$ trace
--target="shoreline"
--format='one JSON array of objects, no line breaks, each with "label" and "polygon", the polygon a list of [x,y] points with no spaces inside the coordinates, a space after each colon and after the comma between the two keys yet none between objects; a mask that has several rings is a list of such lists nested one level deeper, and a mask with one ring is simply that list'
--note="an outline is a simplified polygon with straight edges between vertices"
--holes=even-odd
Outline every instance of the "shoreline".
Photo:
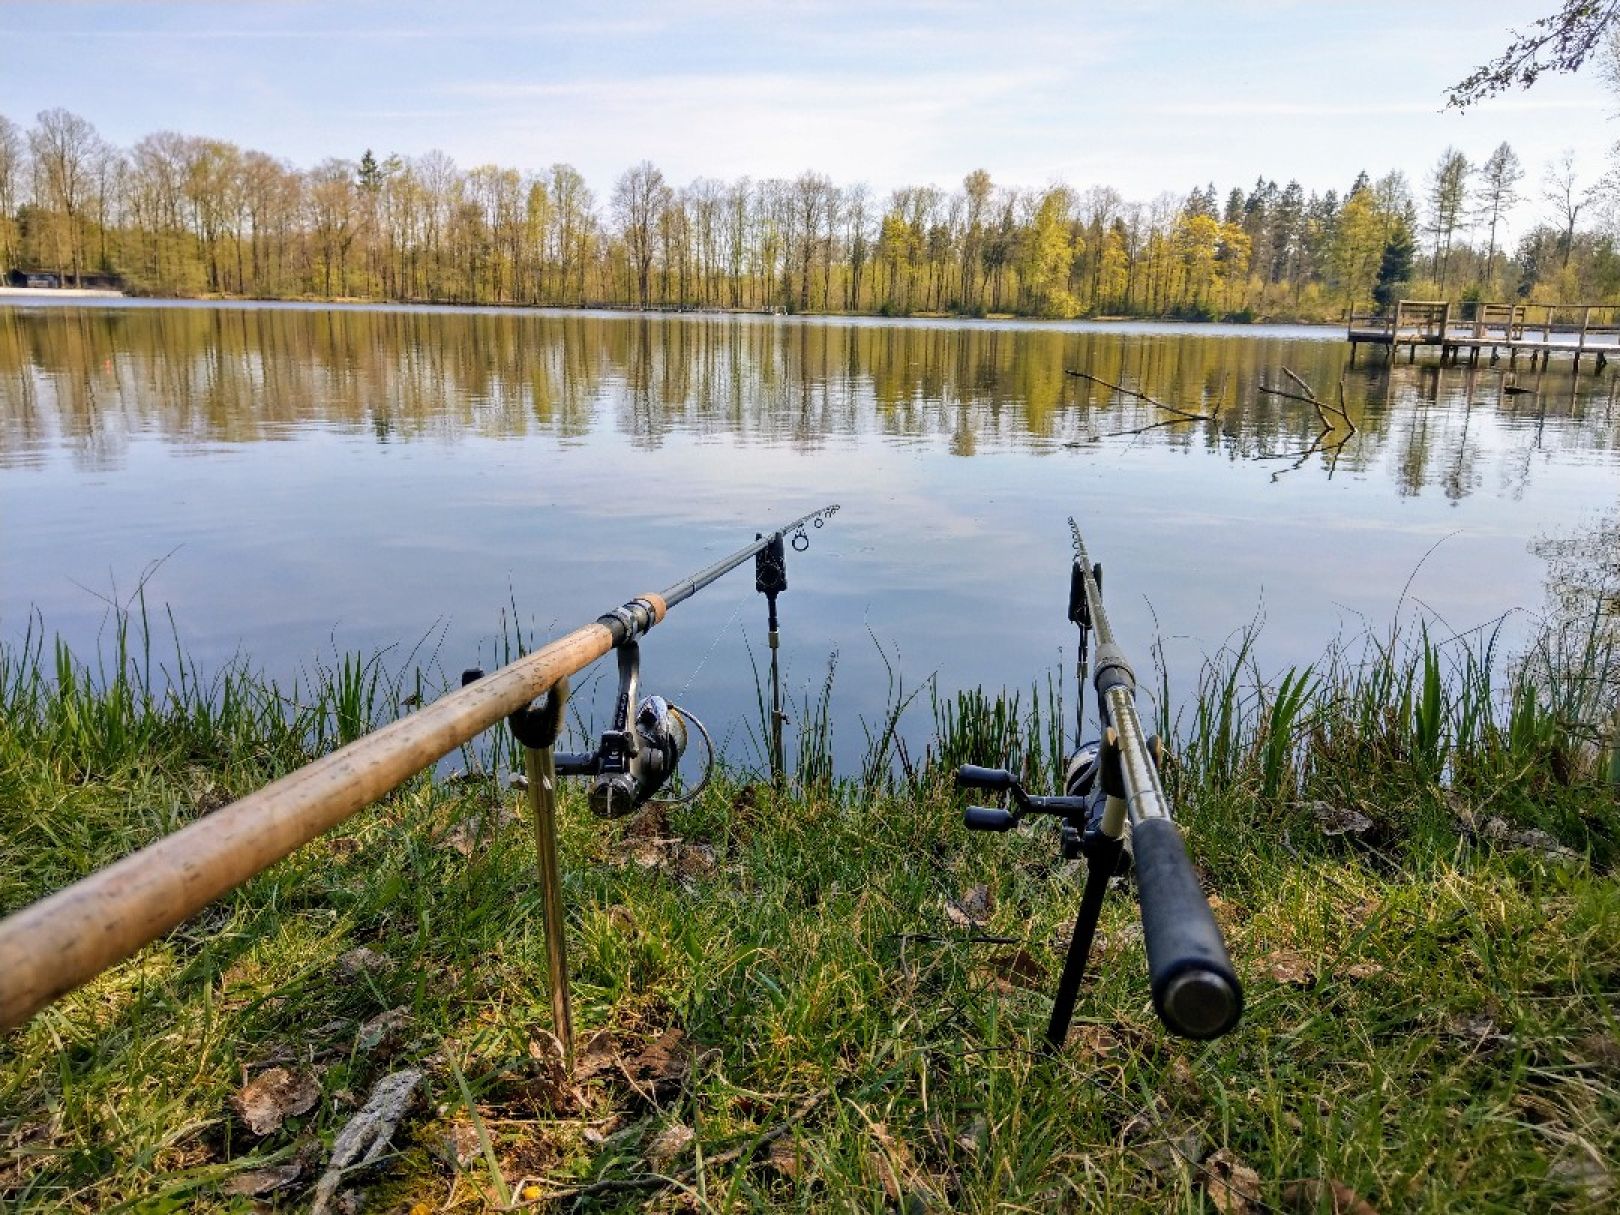
[{"label": "shoreline", "polygon": [[82,288],[37,288],[0,286],[0,299],[52,297],[74,299],[125,299],[136,298],[125,292],[106,289]]},{"label": "shoreline", "polygon": [[877,312],[789,312],[779,309],[679,306],[640,306],[587,302],[574,304],[373,299],[354,297],[262,297],[229,295],[149,296],[111,290],[19,288],[0,287],[0,307],[18,304],[47,307],[57,303],[114,301],[139,307],[201,308],[205,307],[307,310],[453,312],[593,314],[649,318],[752,318],[820,323],[985,325],[1060,329],[1071,326],[1122,328],[1133,326],[1173,327],[1216,332],[1257,332],[1278,328],[1306,328],[1343,334],[1343,320],[1261,319],[1246,320],[1196,319],[1148,315],[1110,315],[1057,318],[1008,313],[917,312],[892,316]]}]

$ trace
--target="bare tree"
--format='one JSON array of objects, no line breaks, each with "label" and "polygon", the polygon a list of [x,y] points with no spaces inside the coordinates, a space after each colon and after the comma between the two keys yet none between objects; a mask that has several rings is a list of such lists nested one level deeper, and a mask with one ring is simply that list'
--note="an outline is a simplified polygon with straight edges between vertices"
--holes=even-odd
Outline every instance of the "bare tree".
[{"label": "bare tree", "polygon": [[844,221],[846,234],[845,241],[850,268],[846,307],[848,311],[855,312],[861,310],[861,285],[863,272],[870,258],[871,248],[870,218],[868,209],[870,197],[867,185],[861,182],[845,191]]},{"label": "bare tree", "polygon": [[361,209],[356,183],[356,167],[353,162],[340,159],[328,159],[315,167],[309,174],[308,195],[312,225],[321,249],[323,294],[331,295],[333,262],[337,262],[340,294],[348,295],[348,254],[358,231]]},{"label": "bare tree", "polygon": [[15,218],[19,205],[26,154],[25,143],[20,129],[4,115],[0,115],[0,268],[13,265],[18,253],[15,231]]},{"label": "bare tree", "polygon": [[60,108],[40,112],[28,138],[34,171],[34,202],[50,214],[55,222],[53,230],[58,274],[64,274],[69,266],[76,284],[83,268],[83,213],[93,194],[96,161],[103,153],[104,145],[94,127],[84,118]]},{"label": "bare tree", "polygon": [[1519,158],[1508,143],[1503,142],[1493,152],[1479,171],[1476,195],[1476,218],[1489,229],[1488,248],[1485,264],[1485,276],[1488,281],[1493,277],[1498,228],[1504,217],[1519,200],[1518,184],[1525,175]]},{"label": "bare tree", "polygon": [[644,160],[621,175],[615,187],[612,203],[636,275],[639,303],[646,308],[651,302],[650,281],[655,229],[659,215],[667,205],[670,191],[661,172],[649,161]]},{"label": "bare tree", "polygon": [[801,312],[809,309],[813,260],[820,245],[819,236],[828,216],[833,190],[831,181],[823,175],[807,172],[794,181],[791,212],[793,237],[797,246],[795,259],[799,265],[798,307]]},{"label": "bare tree", "polygon": [[1454,234],[1462,219],[1467,197],[1467,185],[1470,169],[1467,159],[1460,151],[1448,147],[1442,155],[1431,175],[1428,199],[1431,232],[1434,239],[1433,272],[1442,290],[1445,286]]},{"label": "bare tree", "polygon": [[1557,224],[1561,230],[1559,242],[1562,266],[1567,268],[1573,250],[1575,230],[1579,215],[1590,199],[1592,191],[1579,188],[1573,149],[1566,149],[1544,171],[1542,183],[1542,197],[1553,209]]}]

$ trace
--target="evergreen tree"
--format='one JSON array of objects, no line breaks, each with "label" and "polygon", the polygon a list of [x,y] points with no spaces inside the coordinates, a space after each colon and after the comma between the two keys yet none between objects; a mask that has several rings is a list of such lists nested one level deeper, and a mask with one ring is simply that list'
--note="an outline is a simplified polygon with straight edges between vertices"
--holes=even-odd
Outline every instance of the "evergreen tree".
[{"label": "evergreen tree", "polygon": [[1372,295],[1380,311],[1387,311],[1398,297],[1399,290],[1411,277],[1414,255],[1414,241],[1411,228],[1404,217],[1399,219],[1384,246]]}]

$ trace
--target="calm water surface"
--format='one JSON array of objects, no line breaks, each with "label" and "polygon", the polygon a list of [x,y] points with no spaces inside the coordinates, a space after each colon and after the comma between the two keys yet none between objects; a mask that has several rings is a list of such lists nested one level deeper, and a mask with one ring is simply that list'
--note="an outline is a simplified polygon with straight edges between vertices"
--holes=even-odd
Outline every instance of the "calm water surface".
[{"label": "calm water surface", "polygon": [[[836,500],[844,509],[790,565],[782,609],[788,684],[796,695],[820,686],[835,651],[834,717],[840,761],[852,765],[889,689],[889,665],[906,686],[1029,685],[1073,651],[1064,615],[1071,512],[1106,565],[1115,625],[1137,654],[1162,635],[1175,689],[1186,689],[1201,659],[1258,616],[1264,667],[1313,660],[1331,640],[1423,610],[1454,631],[1542,602],[1538,538],[1586,523],[1620,493],[1620,420],[1610,375],[1519,372],[1516,395],[1502,369],[1348,362],[1340,331],[1303,328],[863,321],[280,306],[0,306],[0,638],[19,639],[33,613],[83,651],[93,650],[109,597],[126,597],[148,570],[147,600],[172,607],[186,652],[207,667],[241,652],[283,679],[339,651],[391,646],[454,677],[465,665],[492,665],[510,608],[536,640],[575,626],[635,593],[660,588],[751,539],[755,529]],[[644,684],[690,703],[743,758],[755,701],[746,645],[761,651],[764,608],[743,571],[681,607],[646,643]],[[1293,388],[1284,367],[1346,410],[1358,429],[1327,436],[1312,406],[1262,393],[1261,384]],[[1171,414],[1065,373],[1079,368],[1211,419],[1146,428]],[[607,666],[586,702],[606,713]]]}]

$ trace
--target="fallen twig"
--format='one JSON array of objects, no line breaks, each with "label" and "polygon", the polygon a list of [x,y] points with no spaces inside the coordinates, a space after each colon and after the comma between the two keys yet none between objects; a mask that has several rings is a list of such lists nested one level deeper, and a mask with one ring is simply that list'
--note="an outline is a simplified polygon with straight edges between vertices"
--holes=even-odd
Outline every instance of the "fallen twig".
[{"label": "fallen twig", "polygon": [[414,1069],[406,1069],[388,1075],[378,1082],[366,1104],[338,1133],[327,1170],[317,1184],[311,1209],[314,1215],[323,1215],[330,1210],[338,1188],[347,1172],[376,1162],[388,1148],[393,1134],[406,1113],[423,1078],[422,1073]]}]

